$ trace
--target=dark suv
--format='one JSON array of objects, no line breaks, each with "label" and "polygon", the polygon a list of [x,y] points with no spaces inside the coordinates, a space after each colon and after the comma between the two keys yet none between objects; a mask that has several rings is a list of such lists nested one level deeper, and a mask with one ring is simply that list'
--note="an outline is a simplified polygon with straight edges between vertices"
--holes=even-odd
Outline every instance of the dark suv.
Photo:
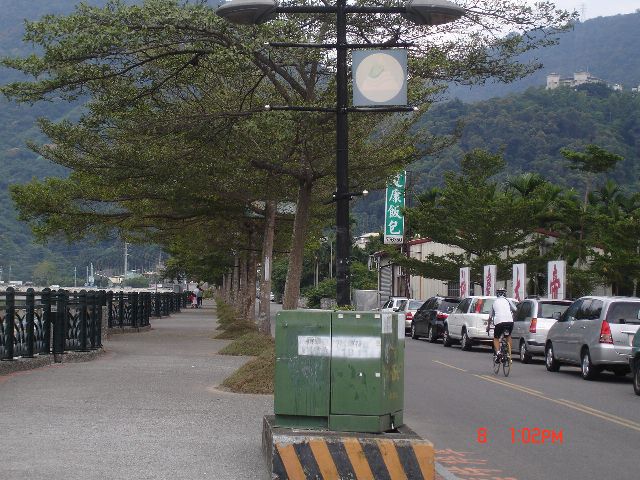
[{"label": "dark suv", "polygon": [[454,297],[445,297],[435,296],[428,299],[417,311],[413,318],[411,329],[411,337],[415,339],[425,336],[433,343],[437,341],[437,339],[442,337],[444,326],[444,322],[447,318],[449,313],[460,303],[460,298]]}]

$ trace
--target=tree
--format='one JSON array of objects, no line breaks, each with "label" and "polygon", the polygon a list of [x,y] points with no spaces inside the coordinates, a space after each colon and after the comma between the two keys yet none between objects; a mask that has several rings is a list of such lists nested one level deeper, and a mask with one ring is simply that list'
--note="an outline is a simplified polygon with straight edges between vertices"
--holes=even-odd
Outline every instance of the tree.
[{"label": "tree", "polygon": [[510,272],[510,263],[519,263],[538,254],[534,232],[549,204],[551,186],[537,177],[527,176],[511,178],[505,187],[492,178],[503,170],[505,164],[501,155],[479,150],[475,150],[465,155],[461,162],[461,170],[459,174],[451,172],[445,174],[445,187],[432,189],[419,196],[416,207],[406,209],[406,216],[414,232],[433,241],[455,247],[461,253],[451,253],[443,257],[431,254],[423,261],[401,258],[396,259],[417,274],[427,277],[445,280],[457,280],[460,267],[471,266],[475,281],[482,284],[482,265],[497,264],[499,276],[506,279],[505,272]]},{"label": "tree", "polygon": [[[335,59],[314,49],[265,52],[266,40],[332,43],[334,35],[332,23],[323,16],[296,17],[249,29],[237,28],[219,20],[205,2],[179,4],[177,0],[147,0],[139,7],[112,0],[103,9],[80,4],[75,13],[64,17],[48,16],[37,22],[27,23],[25,39],[42,48],[42,54],[7,60],[5,64],[39,79],[7,85],[1,91],[18,101],[33,102],[55,97],[73,100],[87,96],[92,100],[78,130],[68,125],[42,125],[48,136],[58,132],[55,147],[36,149],[75,171],[65,184],[33,184],[15,193],[25,217],[36,222],[36,228],[68,232],[67,222],[81,216],[79,235],[117,227],[120,231],[167,239],[184,223],[191,225],[212,220],[206,213],[234,206],[238,211],[255,199],[265,200],[265,179],[282,175],[297,182],[297,211],[292,234],[288,279],[285,291],[285,307],[294,308],[300,287],[302,253],[314,205],[332,191],[334,115],[283,114],[263,120],[257,113],[268,98],[287,104],[333,105]],[[515,60],[519,53],[553,42],[557,32],[566,27],[572,16],[545,2],[526,7],[502,0],[469,1],[466,18],[454,25],[426,29],[402,24],[390,16],[355,16],[350,29],[351,42],[413,41],[409,99],[428,107],[433,82],[482,82],[489,78],[507,81],[522,77],[539,67],[535,64],[522,64]],[[383,185],[387,177],[435,146],[426,144],[422,153],[410,130],[414,117],[387,117],[356,116],[352,122],[352,184]],[[212,181],[229,178],[230,170],[243,172],[248,192],[231,183],[220,195],[207,195]],[[111,163],[121,167],[108,178],[121,184],[99,183]],[[224,250],[241,236],[239,228],[221,243]],[[31,211],[30,200],[35,200],[35,192],[48,198]],[[144,170],[126,168],[130,158],[136,158]],[[141,171],[157,173],[155,182],[147,182]],[[514,33],[501,39],[494,32],[507,30]],[[247,194],[237,196],[231,201],[226,197],[237,191]],[[191,204],[179,196],[190,191]],[[189,191],[180,188],[181,182],[193,186]]]}]

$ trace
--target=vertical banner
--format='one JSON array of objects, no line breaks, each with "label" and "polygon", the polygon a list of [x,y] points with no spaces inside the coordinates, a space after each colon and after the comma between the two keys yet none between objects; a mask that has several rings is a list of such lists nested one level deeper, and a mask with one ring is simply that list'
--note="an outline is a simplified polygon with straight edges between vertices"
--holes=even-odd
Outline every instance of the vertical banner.
[{"label": "vertical banner", "polygon": [[527,287],[526,264],[513,264],[513,275],[512,279],[513,289],[513,296],[518,302],[524,300],[527,295]]},{"label": "vertical banner", "polygon": [[496,285],[497,265],[485,265],[483,279],[484,277],[484,295],[491,296],[496,296]]},{"label": "vertical banner", "polygon": [[566,291],[566,261],[550,261],[548,264],[548,283],[547,294],[550,299],[565,299]]},{"label": "vertical banner", "polygon": [[459,295],[461,299],[470,296],[470,267],[460,268],[460,282],[459,280],[460,287],[460,291]]},{"label": "vertical banner", "polygon": [[402,172],[396,176],[391,184],[387,186],[386,192],[385,209],[385,221],[384,244],[402,244],[404,240],[404,217],[402,213],[402,209],[405,204],[406,172]]}]

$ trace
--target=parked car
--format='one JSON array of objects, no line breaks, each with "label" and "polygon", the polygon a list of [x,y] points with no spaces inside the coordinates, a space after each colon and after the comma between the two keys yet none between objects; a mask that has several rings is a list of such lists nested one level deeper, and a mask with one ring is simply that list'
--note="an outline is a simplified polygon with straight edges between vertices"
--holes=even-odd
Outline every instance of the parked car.
[{"label": "parked car", "polygon": [[403,305],[402,307],[398,309],[398,313],[404,313],[405,317],[405,334],[409,334],[412,330],[412,323],[414,316],[419,308],[426,302],[424,300],[408,299]]},{"label": "parked car", "polygon": [[449,315],[460,302],[460,298],[454,297],[447,297],[435,296],[428,299],[417,311],[413,318],[411,332],[411,336],[415,339],[424,336],[428,338],[431,343],[435,343],[441,337],[444,330],[444,324]]},{"label": "parked car", "polygon": [[517,310],[514,316],[514,325],[512,333],[512,338],[514,349],[518,347],[520,360],[523,363],[529,363],[533,356],[539,355],[544,357],[547,334],[552,325],[559,319],[564,312],[571,305],[572,301],[568,300],[538,299],[530,298],[524,300],[518,304]]},{"label": "parked car", "polygon": [[562,364],[572,364],[580,366],[582,377],[587,380],[593,380],[602,370],[609,370],[620,376],[626,375],[630,371],[629,360],[633,338],[640,326],[640,299],[628,297],[609,297],[587,296],[575,301],[549,330],[545,347],[545,362],[547,370],[557,372]]},{"label": "parked car", "polygon": [[402,307],[403,309],[405,304],[408,300],[408,297],[390,297],[383,305],[380,309],[381,312],[398,312]]},{"label": "parked car", "polygon": [[[493,296],[473,296],[463,299],[459,304],[449,315],[444,325],[443,340],[443,345],[448,348],[455,342],[459,341],[463,350],[470,350],[475,343],[492,344],[492,334],[487,335],[486,328],[488,323],[488,319],[494,302],[497,297]],[[516,301],[513,299],[507,299],[512,303],[515,310]]]},{"label": "parked car", "polygon": [[636,395],[640,395],[640,328],[633,337],[631,353],[629,359],[629,364],[632,372],[633,380],[633,385]]},{"label": "parked car", "polygon": [[273,302],[275,301],[275,294],[272,292],[270,292],[270,301]]}]

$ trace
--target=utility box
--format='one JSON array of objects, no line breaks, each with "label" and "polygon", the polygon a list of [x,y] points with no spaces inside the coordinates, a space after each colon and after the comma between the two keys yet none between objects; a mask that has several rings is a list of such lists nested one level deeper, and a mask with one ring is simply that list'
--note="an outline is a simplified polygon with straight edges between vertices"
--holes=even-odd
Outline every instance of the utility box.
[{"label": "utility box", "polygon": [[274,404],[276,425],[280,427],[301,428],[326,428],[337,431],[366,432],[378,433],[391,430],[403,424],[404,358],[404,315],[393,313],[338,311],[298,310],[279,312],[276,321],[276,371]]},{"label": "utility box", "polygon": [[332,312],[321,310],[287,310],[278,313],[276,319],[275,351],[276,355],[274,405],[277,426],[282,427],[307,428],[328,428],[330,393],[330,365]]}]

